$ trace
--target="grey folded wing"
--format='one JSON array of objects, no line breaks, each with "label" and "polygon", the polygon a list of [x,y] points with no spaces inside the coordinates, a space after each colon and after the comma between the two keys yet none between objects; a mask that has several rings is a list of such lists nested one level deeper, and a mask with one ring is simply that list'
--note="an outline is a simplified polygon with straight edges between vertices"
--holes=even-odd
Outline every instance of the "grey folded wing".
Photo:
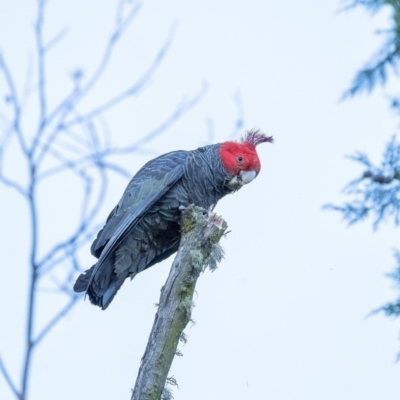
[{"label": "grey folded wing", "polygon": [[178,151],[165,154],[145,164],[142,168],[132,179],[128,185],[119,203],[113,210],[107,220],[106,224],[100,232],[92,245],[91,250],[92,254],[99,258],[90,279],[89,285],[102,271],[107,266],[109,259],[114,253],[120,243],[138,222],[143,215],[181,178],[184,172],[185,164],[189,153],[185,151]]}]

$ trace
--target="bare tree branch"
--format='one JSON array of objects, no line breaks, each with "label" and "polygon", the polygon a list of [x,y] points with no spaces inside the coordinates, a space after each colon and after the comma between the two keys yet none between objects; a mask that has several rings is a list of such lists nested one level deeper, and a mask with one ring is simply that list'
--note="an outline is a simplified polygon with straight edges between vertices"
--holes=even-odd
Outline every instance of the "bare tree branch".
[{"label": "bare tree branch", "polygon": [[36,48],[36,52],[38,57],[37,61],[38,67],[38,91],[40,111],[38,131],[36,136],[39,140],[42,131],[44,127],[47,111],[46,91],[45,68],[45,49],[43,45],[43,33],[44,13],[44,9],[46,4],[46,0],[38,0],[38,12],[35,29]]},{"label": "bare tree branch", "polygon": [[0,370],[4,377],[7,383],[11,390],[17,398],[20,398],[20,394],[17,389],[10,376],[3,362],[1,356],[0,358]]},{"label": "bare tree branch", "polygon": [[113,149],[110,151],[114,154],[123,154],[138,150],[145,144],[153,140],[160,135],[171,126],[174,122],[180,118],[187,112],[191,109],[199,102],[206,92],[208,86],[207,82],[204,82],[202,87],[197,94],[188,100],[184,99],[177,107],[173,113],[162,123],[156,128],[142,137],[131,145],[124,148]]},{"label": "bare tree branch", "polygon": [[58,124],[61,124],[65,118],[69,115],[70,111],[76,106],[79,101],[81,101],[94,85],[99,81],[107,67],[116,44],[121,35],[125,32],[128,26],[141,9],[141,3],[136,3],[132,8],[127,17],[118,24],[111,35],[105,49],[100,62],[97,68],[92,76],[83,88],[76,88],[47,116],[46,123],[48,124],[56,118],[62,111],[62,115]]},{"label": "bare tree branch", "polygon": [[[80,235],[76,240],[69,243],[64,243],[65,245],[57,248],[54,253],[49,251],[45,257],[38,263],[38,272],[41,276],[46,274],[52,270],[56,266],[60,265],[69,258],[70,250],[71,247],[75,247],[76,251],[83,246],[88,243],[103,225],[104,224],[96,224],[92,229],[88,230]],[[74,269],[80,273],[84,270],[81,268],[76,268],[74,265]]]},{"label": "bare tree branch", "polygon": [[[163,133],[195,106],[204,96],[207,90],[208,84],[204,82],[201,89],[193,97],[188,100],[183,100],[176,108],[170,116],[154,129],[129,146],[117,148],[110,147],[100,151],[95,155],[102,160],[109,156],[119,154],[127,154],[141,150],[143,146],[149,143]],[[37,178],[41,180],[70,168],[71,166],[76,167],[81,165],[93,163],[94,158],[94,154],[92,153],[66,164],[56,167],[50,169],[41,173]]]},{"label": "bare tree branch", "polygon": [[0,172],[0,181],[1,182],[5,185],[14,189],[24,197],[27,197],[27,193],[17,182],[7,178]]},{"label": "bare tree branch", "polygon": [[[90,225],[94,218],[97,214],[103,202],[108,182],[106,174],[103,168],[100,169],[101,175],[101,183],[100,190],[96,202],[90,211],[87,212],[82,218],[75,232],[67,239],[59,243],[49,250],[42,260],[38,261],[37,265],[41,268],[44,265],[57,255],[61,251],[63,251],[66,247],[70,246],[78,241],[80,237],[86,233],[89,229]],[[85,208],[87,200],[84,200],[83,208]]]},{"label": "bare tree branch", "polygon": [[53,47],[59,43],[64,37],[68,32],[68,28],[63,28],[57,35],[46,44],[43,47],[44,54],[50,51],[52,47]]},{"label": "bare tree branch", "polygon": [[109,162],[103,162],[103,165],[105,169],[111,170],[117,173],[125,178],[130,179],[131,179],[132,175],[132,173],[124,168],[116,164]]},{"label": "bare tree branch", "polygon": [[[99,228],[96,219],[106,196],[110,173],[116,173],[127,178],[132,174],[110,157],[117,155],[149,151],[145,146],[168,129],[200,101],[206,90],[206,85],[194,96],[181,102],[164,121],[131,144],[127,148],[113,147],[104,114],[131,96],[139,94],[159,68],[172,43],[175,27],[173,26],[165,41],[157,51],[153,61],[140,77],[124,90],[81,114],[78,109],[81,102],[101,80],[107,69],[116,46],[141,8],[141,3],[119,0],[115,23],[94,71],[85,80],[79,68],[71,74],[73,86],[64,96],[60,102],[54,105],[49,101],[47,80],[48,74],[46,62],[48,52],[61,41],[67,32],[65,27],[48,42],[45,37],[46,9],[49,0],[37,0],[37,11],[34,33],[35,44],[34,51],[35,68],[29,63],[27,76],[22,92],[22,96],[18,96],[16,83],[4,56],[0,52],[0,73],[4,75],[6,86],[5,100],[13,107],[0,115],[2,133],[0,141],[0,182],[16,191],[24,197],[29,211],[31,235],[29,266],[29,278],[28,299],[26,312],[25,349],[19,387],[13,383],[1,358],[0,370],[10,388],[18,400],[27,400],[33,351],[77,302],[79,297],[71,291],[72,282],[77,272],[83,270],[78,255],[80,248],[88,242]],[[45,250],[39,257],[39,234],[41,230],[39,189],[44,179],[67,171],[81,189],[82,197],[81,207],[75,228],[61,240],[40,244]],[[34,328],[39,294],[43,292],[42,285],[49,282],[56,292],[68,298],[66,305],[53,315],[35,337]],[[6,177],[5,169],[6,151],[15,151],[15,146],[9,146],[16,137],[24,165],[28,172],[27,181]],[[29,108],[33,103],[33,112],[37,114],[38,126],[23,133],[22,122],[31,117]]]},{"label": "bare tree branch", "polygon": [[205,211],[198,207],[190,206],[182,214],[182,238],[178,253],[171,268],[169,276],[162,290],[158,309],[155,320],[141,364],[131,400],[159,400],[164,390],[168,374],[174,357],[177,351],[177,346],[183,331],[190,319],[193,305],[193,295],[198,277],[207,265],[214,265],[222,259],[222,253],[218,243],[227,228],[227,223],[220,217],[215,214],[209,213],[207,217],[203,216]]},{"label": "bare tree branch", "polygon": [[152,64],[137,82],[132,85],[128,88],[105,103],[97,107],[80,117],[59,125],[59,129],[66,129],[78,124],[83,123],[107,111],[115,106],[125,99],[138,93],[151,78],[162,62],[171,44],[174,34],[175,26],[173,26],[165,42],[159,51]]},{"label": "bare tree branch", "polygon": [[28,153],[27,145],[26,145],[24,137],[22,133],[20,122],[21,122],[21,108],[14,80],[7,64],[4,57],[0,51],[0,67],[3,71],[8,88],[10,92],[8,96],[10,103],[12,103],[14,110],[13,128],[16,133],[22,150],[24,154]]},{"label": "bare tree branch", "polygon": [[48,323],[37,336],[34,340],[34,342],[33,342],[35,346],[39,344],[43,339],[58,322],[71,310],[75,304],[82,296],[80,295],[74,295],[69,301]]}]

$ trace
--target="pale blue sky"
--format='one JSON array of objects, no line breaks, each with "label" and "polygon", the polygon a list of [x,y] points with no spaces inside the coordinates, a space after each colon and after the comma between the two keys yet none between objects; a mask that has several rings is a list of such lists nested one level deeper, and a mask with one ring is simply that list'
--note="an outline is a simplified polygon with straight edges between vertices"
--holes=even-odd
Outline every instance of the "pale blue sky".
[{"label": "pale blue sky", "polygon": [[[206,272],[199,280],[193,317],[198,324],[186,330],[190,340],[181,350],[185,356],[173,362],[172,373],[180,385],[174,392],[175,400],[266,400],[398,400],[400,387],[399,366],[394,360],[399,348],[399,323],[380,316],[365,318],[370,311],[397,296],[384,274],[394,268],[392,250],[397,244],[398,232],[388,225],[375,234],[367,222],[349,229],[340,220],[340,215],[321,211],[322,204],[343,201],[340,189],[361,170],[343,157],[357,149],[367,151],[377,162],[386,142],[397,129],[398,119],[389,111],[383,92],[339,104],[338,100],[354,74],[379,46],[380,40],[373,31],[387,26],[387,15],[370,16],[361,10],[339,14],[339,1],[239,1],[205,0],[200,2],[144,0],[142,9],[117,49],[103,81],[81,106],[82,113],[123,88],[146,69],[171,29],[175,25],[174,41],[164,62],[142,93],[106,115],[114,142],[122,145],[150,130],[173,110],[182,97],[194,95],[207,80],[208,92],[195,109],[147,147],[157,154],[177,149],[192,149],[208,141],[207,119],[213,121],[216,142],[225,140],[232,134],[237,111],[235,96],[240,92],[246,128],[258,127],[275,137],[275,144],[259,146],[262,171],[258,178],[240,192],[221,201],[216,209],[227,221],[232,231],[223,243],[227,256],[214,274]],[[160,289],[167,276],[171,259],[126,282],[106,313],[86,302],[80,302],[39,347],[34,355],[30,400],[67,399],[129,399],[153,320]],[[63,27],[70,28],[66,37],[48,58],[48,95],[53,105],[70,85],[68,74],[78,67],[90,74],[96,64],[114,19],[115,3],[90,0],[62,2],[49,1],[45,34],[49,39]],[[27,275],[27,212],[14,193],[1,185],[0,229],[2,286],[0,293],[0,350],[15,380],[19,382]],[[35,13],[35,1],[13,1],[3,5],[0,17],[0,48],[20,82],[25,77],[34,44],[31,35]],[[41,216],[46,228],[40,240],[44,249],[48,240],[69,230],[78,213],[79,196],[66,180],[64,191],[53,191],[51,184],[43,190]],[[104,220],[123,192],[126,182],[119,178],[112,183],[102,216]],[[125,167],[133,173],[152,156],[148,154],[124,159]],[[58,304],[52,296],[40,303],[39,321],[43,321]],[[9,175],[17,177],[25,174],[16,155],[9,157]],[[14,399],[0,377],[0,400]],[[87,248],[83,258],[89,268],[93,261]]]}]

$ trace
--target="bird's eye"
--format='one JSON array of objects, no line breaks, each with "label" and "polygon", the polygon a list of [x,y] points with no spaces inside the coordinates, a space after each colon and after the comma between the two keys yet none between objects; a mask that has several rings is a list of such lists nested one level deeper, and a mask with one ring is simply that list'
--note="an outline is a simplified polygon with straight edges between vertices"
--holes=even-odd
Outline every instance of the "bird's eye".
[{"label": "bird's eye", "polygon": [[241,164],[242,164],[244,159],[243,158],[242,156],[238,156],[237,159],[238,163]]}]

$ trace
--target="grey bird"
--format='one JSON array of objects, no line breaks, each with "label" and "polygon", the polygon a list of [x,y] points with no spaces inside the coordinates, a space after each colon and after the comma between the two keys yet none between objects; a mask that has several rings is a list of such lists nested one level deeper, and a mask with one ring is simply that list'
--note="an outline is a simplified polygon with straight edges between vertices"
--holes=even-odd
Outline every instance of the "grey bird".
[{"label": "grey bird", "polygon": [[273,142],[273,138],[258,131],[248,131],[239,142],[226,142],[202,147],[192,151],[179,150],[162,155],[146,163],[131,180],[119,202],[110,214],[103,228],[98,234],[91,247],[91,253],[98,259],[97,263],[78,277],[74,287],[75,292],[86,292],[91,302],[105,310],[127,277],[133,279],[136,274],[164,260],[177,251],[180,243],[180,216],[181,210],[191,204],[207,209],[218,202],[223,197],[238,190],[244,185],[252,181],[259,173],[261,167],[255,146],[264,142]]}]

